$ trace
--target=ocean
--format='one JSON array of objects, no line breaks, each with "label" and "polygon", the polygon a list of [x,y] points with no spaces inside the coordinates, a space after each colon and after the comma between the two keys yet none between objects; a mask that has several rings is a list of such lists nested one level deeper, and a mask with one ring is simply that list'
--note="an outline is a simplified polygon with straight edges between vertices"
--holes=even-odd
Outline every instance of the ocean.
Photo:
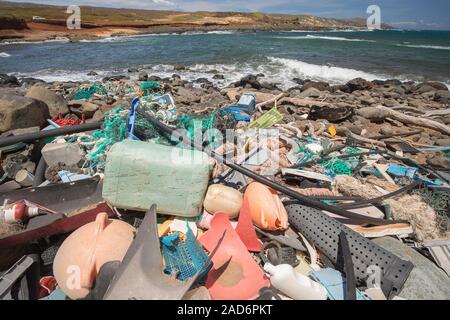
[{"label": "ocean", "polygon": [[[350,31],[321,32],[301,31],[267,32],[234,32],[228,31],[206,32],[189,32],[182,34],[158,34],[107,38],[99,40],[88,40],[72,43],[65,41],[51,41],[32,43],[0,44],[0,72],[38,78],[48,81],[62,81],[66,80],[79,81],[101,79],[105,75],[127,74],[127,69],[134,67],[145,70],[151,75],[166,77],[176,73],[186,80],[194,80],[201,77],[211,79],[217,86],[225,86],[245,75],[263,73],[266,81],[276,83],[285,88],[295,85],[293,78],[320,80],[336,84],[344,83],[356,77],[361,77],[368,80],[397,78],[401,80],[422,81],[428,80],[445,82],[450,88],[450,31],[406,31],[400,30]],[[188,66],[187,70],[174,71],[175,64]],[[214,74],[222,74],[225,79],[213,79]],[[88,71],[96,71],[98,76],[87,76]]]}]

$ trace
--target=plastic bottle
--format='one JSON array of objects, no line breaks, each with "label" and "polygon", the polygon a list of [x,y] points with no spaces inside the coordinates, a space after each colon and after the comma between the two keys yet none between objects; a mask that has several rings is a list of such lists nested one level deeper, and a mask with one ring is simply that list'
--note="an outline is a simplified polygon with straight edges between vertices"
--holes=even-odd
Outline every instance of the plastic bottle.
[{"label": "plastic bottle", "polygon": [[3,220],[7,222],[14,222],[23,221],[38,215],[44,212],[37,207],[28,206],[24,201],[19,201],[9,205],[5,206],[0,212],[0,220]]},{"label": "plastic bottle", "polygon": [[243,200],[243,195],[237,190],[227,186],[219,184],[214,184],[209,186],[203,203],[204,207],[209,213],[213,214],[217,212],[226,212],[230,219],[233,219],[237,217],[241,208]]},{"label": "plastic bottle", "polygon": [[295,271],[292,266],[285,264],[275,266],[267,262],[264,266],[264,270],[269,274],[271,285],[287,296],[295,300],[327,300],[327,291],[322,285]]}]

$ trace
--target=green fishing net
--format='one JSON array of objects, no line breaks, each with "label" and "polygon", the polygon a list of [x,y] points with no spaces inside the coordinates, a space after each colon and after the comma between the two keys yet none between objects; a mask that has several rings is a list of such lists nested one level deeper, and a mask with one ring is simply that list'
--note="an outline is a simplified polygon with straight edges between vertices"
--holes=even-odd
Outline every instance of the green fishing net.
[{"label": "green fishing net", "polygon": [[99,83],[95,83],[90,86],[91,87],[85,88],[81,88],[77,91],[73,97],[73,100],[87,99],[91,98],[95,93],[103,95],[107,94],[107,92],[104,87],[100,84]]},{"label": "green fishing net", "polygon": [[154,81],[147,81],[149,82],[144,82],[140,85],[141,95],[143,96],[147,96],[155,93],[159,91],[160,89],[160,85],[158,82]]},{"label": "green fishing net", "polygon": [[337,175],[351,175],[352,173],[352,169],[350,164],[343,160],[338,158],[333,158],[327,161],[326,161],[321,164],[328,172]]}]

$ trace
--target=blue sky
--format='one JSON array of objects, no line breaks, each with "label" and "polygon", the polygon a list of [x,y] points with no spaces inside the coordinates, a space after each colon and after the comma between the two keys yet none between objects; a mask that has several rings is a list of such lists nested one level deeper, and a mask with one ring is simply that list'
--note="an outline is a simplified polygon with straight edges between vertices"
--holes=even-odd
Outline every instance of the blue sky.
[{"label": "blue sky", "polygon": [[367,17],[366,10],[369,5],[377,5],[381,7],[382,21],[399,28],[418,29],[443,29],[450,30],[450,0],[330,0],[212,0],[29,0],[25,1],[11,0],[9,1],[67,5],[72,4],[111,7],[191,11],[238,11],[251,12],[255,11],[271,13],[308,14],[326,17],[341,18]]}]

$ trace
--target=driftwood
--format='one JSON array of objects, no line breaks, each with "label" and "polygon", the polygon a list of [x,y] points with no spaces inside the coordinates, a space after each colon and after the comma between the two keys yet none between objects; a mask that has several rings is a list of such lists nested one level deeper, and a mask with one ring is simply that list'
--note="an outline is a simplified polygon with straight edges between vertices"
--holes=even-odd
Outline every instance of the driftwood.
[{"label": "driftwood", "polygon": [[257,110],[261,112],[262,114],[262,110],[261,108],[267,105],[274,103],[276,104],[277,101],[285,96],[285,93],[281,93],[273,98],[266,101],[260,103],[256,105]]},{"label": "driftwood", "polygon": [[328,103],[324,102],[320,102],[309,99],[296,98],[284,97],[279,102],[280,106],[282,104],[291,104],[300,107],[304,107],[308,108],[314,105],[315,106],[321,106],[332,107],[332,105]]},{"label": "driftwood", "polygon": [[372,120],[384,120],[388,118],[398,121],[404,124],[408,124],[431,129],[438,131],[447,135],[450,135],[450,127],[444,124],[428,119],[406,115],[402,113],[388,108],[383,106],[378,106],[376,107],[368,107],[359,109],[355,112],[359,115],[367,119]]},{"label": "driftwood", "polygon": [[358,135],[352,132],[346,127],[337,127],[337,132],[341,134],[343,133],[346,137],[354,140],[360,142],[364,143],[381,147],[386,147],[386,145],[384,142],[375,140]]},{"label": "driftwood", "polygon": [[450,107],[449,109],[439,110],[435,110],[426,112],[423,116],[426,117],[436,117],[450,115]]},{"label": "driftwood", "polygon": [[275,127],[280,128],[281,128],[287,131],[291,134],[294,134],[297,138],[302,139],[303,135],[302,131],[298,128],[294,126],[293,127],[293,123],[288,123],[290,124],[275,124]]}]

